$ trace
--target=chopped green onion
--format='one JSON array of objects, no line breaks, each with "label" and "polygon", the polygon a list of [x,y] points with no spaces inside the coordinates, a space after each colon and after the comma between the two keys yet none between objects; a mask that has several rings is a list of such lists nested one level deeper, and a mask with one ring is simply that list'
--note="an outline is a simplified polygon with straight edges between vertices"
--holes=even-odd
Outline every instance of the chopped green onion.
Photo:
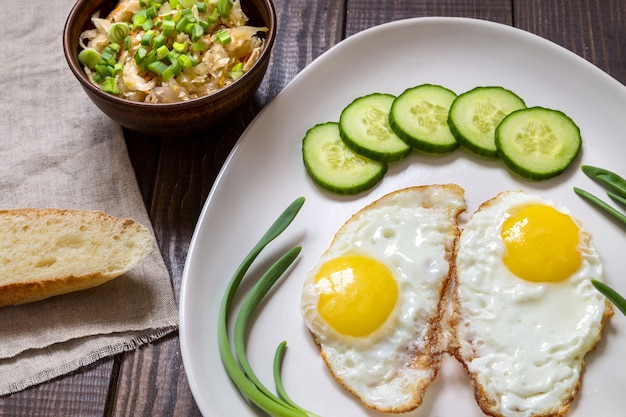
[{"label": "chopped green onion", "polygon": [[218,12],[216,7],[211,14],[207,17],[207,23],[210,25],[217,23],[219,17],[218,16]]},{"label": "chopped green onion", "polygon": [[204,42],[199,40],[199,41],[193,43],[192,46],[192,51],[195,52],[203,52],[207,50],[208,49],[208,45]]},{"label": "chopped green onion", "polygon": [[233,4],[230,0],[218,0],[217,5],[217,10],[220,16],[227,18],[229,15],[231,11]]},{"label": "chopped green onion", "polygon": [[196,23],[195,15],[193,13],[192,9],[188,8],[181,10],[182,15],[187,19],[189,23]]},{"label": "chopped green onion", "polygon": [[626,198],[626,180],[617,174],[608,170],[601,168],[587,165],[583,165],[581,168],[586,175],[592,179],[606,186],[620,196]]},{"label": "chopped green onion", "polygon": [[160,75],[163,81],[167,81],[171,79],[176,75],[172,66],[171,65],[160,74],[162,75]]},{"label": "chopped green onion", "polygon": [[234,65],[230,72],[231,79],[232,78],[236,80],[242,76],[243,74],[243,63],[239,62],[235,65]]},{"label": "chopped green onion", "polygon": [[175,10],[171,16],[171,20],[175,22],[175,23],[179,23],[177,22],[183,18],[182,13],[180,13],[180,10]]},{"label": "chopped green onion", "polygon": [[119,91],[115,78],[109,77],[111,78],[106,78],[102,83],[102,87],[105,92],[116,95],[119,94]]},{"label": "chopped green onion", "polygon": [[142,35],[141,40],[140,42],[142,46],[149,46],[151,43],[154,36],[155,32],[151,30],[148,30]]},{"label": "chopped green onion", "polygon": [[168,57],[167,57],[170,62],[172,62],[178,58],[178,57],[183,54],[175,50],[170,50],[169,54],[168,52]]},{"label": "chopped green onion", "polygon": [[146,67],[156,60],[156,52],[155,50],[151,50],[146,56],[144,60],[141,65],[142,69],[146,69]]},{"label": "chopped green onion", "polygon": [[141,11],[136,12],[132,17],[133,28],[135,29],[142,26],[147,20],[147,18],[144,10],[139,10]]},{"label": "chopped green onion", "polygon": [[616,291],[604,283],[598,280],[592,279],[591,281],[593,286],[600,292],[604,295],[626,316],[626,299],[622,296]]},{"label": "chopped green onion", "polygon": [[187,44],[183,42],[174,42],[172,46],[173,50],[174,50],[177,52],[182,53],[186,52],[187,48]]},{"label": "chopped green onion", "polygon": [[94,69],[95,69],[97,73],[98,73],[104,77],[110,76],[110,72],[108,68],[110,68],[105,64],[100,64],[96,65]]},{"label": "chopped green onion", "polygon": [[146,17],[149,19],[153,19],[157,17],[158,13],[158,8],[156,4],[153,4],[146,8]]},{"label": "chopped green onion", "polygon": [[177,76],[178,75],[182,72],[183,69],[181,64],[180,63],[178,58],[172,59],[170,57],[170,63],[171,61],[170,67],[175,75]]},{"label": "chopped green onion", "polygon": [[141,64],[143,62],[147,55],[148,54],[148,50],[147,49],[143,47],[139,47],[136,52],[134,56],[134,58],[137,64]]},{"label": "chopped green onion", "polygon": [[124,39],[128,35],[130,31],[130,27],[125,23],[121,22],[117,22],[112,24],[109,30],[108,35],[109,41],[117,43],[122,43]]},{"label": "chopped green onion", "polygon": [[219,42],[224,45],[229,44],[227,43],[231,42],[231,38],[229,34],[226,30],[222,29],[221,29],[216,33],[216,37]]},{"label": "chopped green onion", "polygon": [[[161,76],[165,81],[178,76],[183,70],[198,65],[198,55],[206,51],[214,40],[225,45],[233,41],[228,30],[221,29],[209,39],[210,29],[217,30],[215,24],[222,18],[229,17],[235,0],[137,0],[140,8],[137,12],[133,13],[130,22],[112,22],[106,35],[111,43],[100,52],[91,48],[87,48],[79,53],[78,58],[80,64],[94,71],[90,74],[91,79],[102,86],[103,90],[120,94],[114,77],[123,71],[123,63],[117,61],[122,51],[134,51],[133,58],[142,71],[149,71]],[[237,79],[243,74],[242,67],[239,63],[230,71],[230,77]],[[168,12],[160,16],[161,7],[167,2]],[[136,30],[140,33],[135,37]],[[207,40],[202,39],[207,35]]]},{"label": "chopped green onion", "polygon": [[141,26],[144,31],[150,30],[154,25],[152,20],[146,20]]},{"label": "chopped green onion", "polygon": [[192,28],[191,35],[192,41],[194,42],[199,40],[204,34],[204,29],[201,24],[195,23]]},{"label": "chopped green onion", "polygon": [[101,59],[108,63],[112,65],[116,62],[116,58],[117,54],[114,50],[108,47],[105,47],[101,55]]},{"label": "chopped green onion", "polygon": [[81,51],[78,56],[78,59],[81,64],[89,68],[94,69],[97,64],[101,58],[100,54],[96,50],[92,48],[86,48]]},{"label": "chopped green onion", "polygon": [[196,2],[195,4],[199,13],[206,13],[207,9],[207,3],[203,1],[201,2]]},{"label": "chopped green onion", "polygon": [[178,59],[178,61],[183,68],[188,69],[193,67],[194,65],[190,58],[186,55],[182,54]]},{"label": "chopped green onion", "polygon": [[156,49],[156,55],[157,59],[161,60],[168,56],[169,52],[169,49],[164,45],[163,45]]},{"label": "chopped green onion", "polygon": [[160,48],[160,47],[165,45],[167,39],[165,35],[163,33],[159,33],[158,35],[154,37],[152,47],[156,49]]},{"label": "chopped green onion", "polygon": [[187,18],[183,16],[176,24],[176,30],[179,32],[185,32],[185,30],[189,22]]},{"label": "chopped green onion", "polygon": [[162,34],[169,37],[173,35],[175,31],[175,22],[171,20],[164,20],[162,23]]},{"label": "chopped green onion", "polygon": [[614,208],[599,198],[588,192],[579,188],[575,187],[574,188],[575,193],[579,195],[589,201],[593,203],[622,222],[626,224],[626,215],[618,210]]},{"label": "chopped green onion", "polygon": [[156,73],[154,74],[160,75],[165,71],[167,70],[168,66],[164,63],[161,61],[157,60],[148,64],[147,69],[151,72]]}]

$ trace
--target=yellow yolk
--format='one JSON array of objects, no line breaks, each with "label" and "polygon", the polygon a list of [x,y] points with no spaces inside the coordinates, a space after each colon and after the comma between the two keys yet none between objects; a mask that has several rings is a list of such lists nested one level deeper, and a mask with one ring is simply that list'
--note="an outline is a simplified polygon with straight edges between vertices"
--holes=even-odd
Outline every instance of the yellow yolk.
[{"label": "yellow yolk", "polygon": [[316,285],[320,291],[318,310],[322,318],[337,331],[342,334],[357,337],[367,336],[380,327],[387,319],[395,307],[398,296],[398,287],[396,281],[388,268],[376,260],[362,256],[349,255],[333,259],[323,264],[315,279]]},{"label": "yellow yolk", "polygon": [[504,262],[512,273],[525,280],[537,282],[554,282],[566,279],[579,269],[581,262],[581,256],[578,250],[579,240],[579,229],[571,217],[545,205],[532,205],[525,207],[514,213],[504,221],[501,234],[507,249]]}]

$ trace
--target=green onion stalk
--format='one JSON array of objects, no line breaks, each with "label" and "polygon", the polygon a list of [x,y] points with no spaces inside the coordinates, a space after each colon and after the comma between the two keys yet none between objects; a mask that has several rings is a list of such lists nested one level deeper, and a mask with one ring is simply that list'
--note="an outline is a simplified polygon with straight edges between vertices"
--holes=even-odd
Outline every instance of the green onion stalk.
[{"label": "green onion stalk", "polygon": [[[607,194],[610,198],[619,203],[626,205],[626,179],[611,171],[603,168],[588,165],[584,165],[580,168],[588,177],[602,185],[608,189]],[[580,188],[574,187],[574,192],[615,218],[626,225],[626,214],[611,205],[600,198]],[[626,300],[616,291],[604,283],[597,280],[592,280],[592,285],[605,296],[626,316]]]},{"label": "green onion stalk", "polygon": [[292,248],[280,257],[260,278],[245,298],[242,306],[236,317],[233,340],[234,352],[231,348],[227,326],[232,308],[232,301],[239,286],[246,273],[256,258],[267,245],[282,233],[293,220],[304,203],[304,198],[300,197],[288,206],[239,265],[231,279],[224,294],[220,307],[218,319],[218,342],[220,355],[226,371],[241,393],[259,408],[274,417],[316,417],[316,415],[302,408],[293,402],[285,392],[280,375],[280,369],[286,346],[286,341],[279,344],[274,357],[273,368],[274,382],[277,388],[278,395],[274,394],[262,384],[253,371],[247,359],[245,348],[246,342],[245,336],[250,325],[250,320],[257,308],[274,284],[284,273],[298,256],[301,250],[299,246]]},{"label": "green onion stalk", "polygon": [[[617,174],[606,169],[587,165],[583,165],[581,169],[588,177],[608,188],[607,195],[616,201],[622,203],[626,203],[626,180]],[[582,189],[574,187],[574,191],[579,195],[600,208],[626,225],[626,215],[598,197]]]},{"label": "green onion stalk", "polygon": [[626,299],[622,296],[616,291],[604,283],[600,281],[592,279],[592,285],[600,292],[605,296],[626,316]]}]

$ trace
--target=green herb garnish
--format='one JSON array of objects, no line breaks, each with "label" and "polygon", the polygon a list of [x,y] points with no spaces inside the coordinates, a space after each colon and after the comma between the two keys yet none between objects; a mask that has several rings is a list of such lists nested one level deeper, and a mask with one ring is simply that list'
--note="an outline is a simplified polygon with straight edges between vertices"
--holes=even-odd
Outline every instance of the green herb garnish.
[{"label": "green herb garnish", "polygon": [[[590,178],[611,190],[606,192],[608,196],[622,204],[626,204],[626,180],[619,175],[606,169],[587,165],[583,165],[580,169]],[[582,189],[574,187],[574,191],[579,195],[597,206],[617,219],[626,225],[626,214],[594,195]],[[592,285],[606,297],[626,316],[626,300],[617,292],[602,282],[592,279]]]},{"label": "green herb garnish", "polygon": [[608,170],[601,168],[587,165],[583,165],[581,168],[584,173],[590,178],[604,185],[622,197],[626,197],[626,180],[617,174]]},{"label": "green herb garnish", "polygon": [[296,404],[288,395],[285,390],[283,386],[280,372],[281,368],[282,362],[287,345],[288,344],[284,341],[279,344],[275,353],[273,367],[274,380],[279,397],[287,403],[296,408],[302,411],[303,414],[313,417],[315,415],[303,409]]},{"label": "green herb garnish", "polygon": [[[166,0],[141,0],[137,11],[132,16],[129,22],[116,22],[111,25],[107,35],[111,45],[120,45],[124,48],[112,49],[108,46],[101,52],[91,49],[83,51],[79,54],[79,63],[95,71],[91,78],[106,91],[117,96],[121,92],[115,86],[118,81],[108,81],[109,78],[117,78],[118,71],[116,65],[122,66],[123,60],[127,57],[121,52],[129,51],[141,71],[147,71],[162,78],[162,81],[166,81],[180,74],[178,56],[169,55],[171,51],[186,53],[190,45],[194,53],[204,53],[208,48],[208,36],[214,32],[219,19],[228,19],[234,4],[231,0],[168,0],[169,10],[159,13]],[[216,39],[224,45],[232,41],[228,32],[221,29]],[[187,65],[182,67],[186,69],[194,67],[199,63],[198,56],[186,60]],[[139,40],[135,41],[135,35],[129,36],[136,30],[140,30]]]},{"label": "green herb garnish", "polygon": [[[606,194],[611,198],[623,204],[626,203],[626,179],[615,173],[606,169],[587,165],[583,165],[581,169],[588,177],[610,189]],[[582,189],[574,187],[574,191],[579,195],[594,204],[620,221],[626,224],[626,214],[615,208],[598,197]]]},{"label": "green herb garnish", "polygon": [[588,201],[594,204],[616,218],[620,221],[626,224],[626,215],[613,207],[598,197],[586,191],[576,187],[574,187],[575,193],[586,199]]},{"label": "green herb garnish", "polygon": [[626,299],[613,289],[607,285],[602,282],[592,279],[591,281],[595,288],[605,296],[626,316]]},{"label": "green herb garnish", "polygon": [[218,321],[218,342],[220,355],[225,368],[229,376],[244,396],[257,406],[269,414],[276,417],[312,417],[316,415],[301,408],[291,401],[284,391],[280,377],[280,371],[275,368],[280,367],[286,344],[282,343],[278,346],[274,359],[274,381],[279,392],[279,396],[275,395],[260,382],[252,370],[247,360],[245,349],[245,337],[251,318],[261,301],[277,280],[289,267],[301,251],[299,246],[288,251],[265,272],[247,296],[236,318],[233,341],[235,354],[231,348],[227,327],[231,311],[231,305],[236,292],[241,282],[254,260],[267,245],[282,233],[293,220],[304,203],[304,198],[300,197],[293,202],[278,218],[244,259],[235,272],[230,281],[224,294],[220,307]]},{"label": "green herb garnish", "polygon": [[112,24],[109,30],[108,35],[110,42],[115,43],[122,43],[126,37],[130,32],[130,28],[128,24],[124,22],[117,22]]},{"label": "green herb garnish", "polygon": [[100,55],[95,49],[91,48],[86,48],[79,53],[78,58],[79,62],[83,65],[92,69],[94,69],[98,63],[100,59]]},{"label": "green herb garnish", "polygon": [[243,304],[236,318],[233,336],[233,341],[235,349],[235,354],[243,371],[247,376],[267,397],[274,396],[261,382],[256,376],[251,367],[246,355],[246,335],[249,329],[250,320],[260,303],[276,281],[293,262],[300,252],[301,247],[296,247],[285,253],[275,264],[273,264],[256,284],[245,299]]},{"label": "green herb garnish", "polygon": [[224,18],[227,18],[229,15],[233,6],[233,3],[229,0],[218,0],[217,4],[217,8],[218,14]]}]

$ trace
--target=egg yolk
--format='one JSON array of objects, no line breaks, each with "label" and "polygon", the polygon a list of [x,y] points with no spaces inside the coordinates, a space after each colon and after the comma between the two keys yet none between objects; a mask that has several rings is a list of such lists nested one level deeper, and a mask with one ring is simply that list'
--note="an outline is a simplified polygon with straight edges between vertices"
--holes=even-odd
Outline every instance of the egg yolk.
[{"label": "egg yolk", "polygon": [[339,257],[324,263],[315,278],[316,285],[320,293],[318,305],[318,311],[321,317],[340,334],[358,337],[363,337],[372,333],[384,323],[395,307],[398,296],[398,286],[391,272],[386,266],[375,260],[364,256],[350,255]]},{"label": "egg yolk", "polygon": [[579,240],[579,229],[571,217],[558,211],[552,207],[544,205],[527,206],[512,214],[503,224],[501,235],[505,243],[507,252],[504,258],[504,262],[512,273],[525,280],[537,282],[556,282],[566,279],[579,269],[581,262],[581,256],[578,250]]}]

